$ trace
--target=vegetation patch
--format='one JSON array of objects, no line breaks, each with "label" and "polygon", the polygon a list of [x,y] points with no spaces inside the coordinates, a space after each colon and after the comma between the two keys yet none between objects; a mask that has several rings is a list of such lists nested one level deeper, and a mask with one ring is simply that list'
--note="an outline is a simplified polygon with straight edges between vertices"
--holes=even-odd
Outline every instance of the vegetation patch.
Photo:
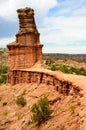
[{"label": "vegetation patch", "polygon": [[0,84],[5,84],[6,83],[7,75],[8,67],[6,66],[0,66]]},{"label": "vegetation patch", "polygon": [[72,113],[76,113],[75,112],[76,107],[73,105],[71,105],[70,108]]},{"label": "vegetation patch", "polygon": [[48,100],[46,96],[44,96],[39,99],[41,100],[38,100],[38,102],[34,104],[33,105],[31,109],[32,113],[33,111],[32,122],[34,123],[38,123],[39,124],[44,121],[48,119],[50,116],[52,112],[52,110],[50,109]]},{"label": "vegetation patch", "polygon": [[22,96],[25,95],[27,90],[25,90],[27,89],[23,90],[22,95],[21,93]]},{"label": "vegetation patch", "polygon": [[17,104],[23,106],[27,105],[25,104],[27,103],[25,98],[21,95],[21,96],[18,97],[16,101]]},{"label": "vegetation patch", "polygon": [[3,106],[6,106],[7,104],[7,102],[3,102]]},{"label": "vegetation patch", "polygon": [[59,70],[65,73],[72,74],[82,75],[86,76],[86,70],[83,68],[76,68],[64,65],[52,65],[47,68],[53,71],[58,71]]},{"label": "vegetation patch", "polygon": [[6,112],[5,110],[3,113],[4,116],[7,116],[8,114],[7,110]]},{"label": "vegetation patch", "polygon": [[60,129],[61,130],[65,130],[63,125]]}]

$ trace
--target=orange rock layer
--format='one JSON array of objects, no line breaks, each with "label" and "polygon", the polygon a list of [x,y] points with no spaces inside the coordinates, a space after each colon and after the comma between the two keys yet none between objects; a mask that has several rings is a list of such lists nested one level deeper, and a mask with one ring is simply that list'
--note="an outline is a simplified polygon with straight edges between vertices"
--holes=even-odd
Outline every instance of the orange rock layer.
[{"label": "orange rock layer", "polygon": [[9,50],[9,55],[8,62],[9,70],[8,74],[9,76],[7,77],[12,77],[12,74],[11,73],[13,69],[20,69],[29,68],[36,64],[36,63],[40,63],[42,66],[42,49],[43,45],[40,42],[39,35],[40,35],[37,30],[34,18],[34,10],[30,8],[27,8],[27,7],[23,9],[19,9],[17,10],[19,21],[19,31],[16,35],[16,41],[9,44],[7,46]]}]

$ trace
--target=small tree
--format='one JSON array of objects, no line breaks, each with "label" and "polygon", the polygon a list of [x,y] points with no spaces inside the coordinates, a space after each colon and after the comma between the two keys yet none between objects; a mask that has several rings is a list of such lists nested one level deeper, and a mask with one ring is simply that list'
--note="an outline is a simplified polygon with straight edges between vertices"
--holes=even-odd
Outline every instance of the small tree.
[{"label": "small tree", "polygon": [[52,110],[50,110],[49,104],[48,100],[46,96],[44,96],[39,99],[41,100],[38,100],[38,102],[34,104],[33,105],[31,109],[32,113],[33,111],[32,122],[35,123],[37,122],[39,124],[43,121],[47,120],[50,116],[52,112]]}]

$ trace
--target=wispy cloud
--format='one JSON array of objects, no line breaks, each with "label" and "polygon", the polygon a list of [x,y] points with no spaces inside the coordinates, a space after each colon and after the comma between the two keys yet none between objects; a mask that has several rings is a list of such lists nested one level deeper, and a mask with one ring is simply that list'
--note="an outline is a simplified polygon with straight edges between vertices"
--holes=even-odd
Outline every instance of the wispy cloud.
[{"label": "wispy cloud", "polygon": [[16,10],[19,8],[28,7],[26,6],[34,8],[34,9],[36,12],[37,17],[38,15],[43,17],[44,16],[48,13],[49,9],[50,9],[57,5],[58,1],[57,3],[57,0],[46,0],[48,1],[44,0],[37,0],[33,1],[35,0],[29,0],[31,1],[25,0],[26,1],[22,0],[2,0],[4,1],[0,3],[0,17],[1,17],[7,20],[12,20],[10,21],[15,20],[17,20],[15,18],[17,17]]},{"label": "wispy cloud", "polygon": [[[80,1],[74,0],[34,0],[36,1],[32,0],[28,1],[29,0],[3,0],[0,4],[0,17],[4,19],[6,21],[14,22],[18,20],[16,11],[18,8],[22,8],[28,6],[34,8],[35,12],[35,16],[38,29],[41,34],[41,41],[47,48],[44,47],[44,51],[55,52],[59,52],[59,51],[64,53],[68,52],[73,53],[75,52],[80,53],[86,53],[86,0],[78,0]],[[7,38],[6,36],[6,41],[4,38],[0,43],[0,47],[2,44],[2,42],[4,42],[3,45],[4,45],[9,42],[11,38]],[[4,34],[3,30],[2,31]],[[17,29],[16,32],[18,31]],[[48,44],[50,43],[51,45]]]},{"label": "wispy cloud", "polygon": [[85,21],[86,23],[86,18],[82,16],[78,16],[76,17],[66,17],[68,18],[62,17],[53,17],[47,18],[45,19],[43,29],[41,26],[40,31],[42,32],[41,39],[42,40],[47,43],[47,42],[51,41],[49,42],[60,44],[64,44],[68,43],[70,44],[71,42],[82,41],[86,41],[86,26]]},{"label": "wispy cloud", "polygon": [[83,45],[77,46],[73,46],[75,45],[68,47],[70,46],[63,46],[65,47],[59,46],[55,47],[57,46],[53,47],[49,47],[43,48],[43,52],[46,53],[62,53],[75,54],[86,54],[86,46],[81,46]]},{"label": "wispy cloud", "polygon": [[5,37],[7,38],[1,38],[0,41],[0,48],[2,48],[6,47],[6,45],[14,41],[15,41],[15,37],[9,37],[11,38]]}]

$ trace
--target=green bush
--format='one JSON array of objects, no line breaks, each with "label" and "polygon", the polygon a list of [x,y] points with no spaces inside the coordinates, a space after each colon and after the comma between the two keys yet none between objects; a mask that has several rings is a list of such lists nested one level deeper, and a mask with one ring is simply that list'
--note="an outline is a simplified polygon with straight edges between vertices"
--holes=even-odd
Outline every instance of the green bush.
[{"label": "green bush", "polygon": [[24,90],[23,91],[21,95],[24,96],[26,93],[26,89]]},{"label": "green bush", "polygon": [[75,112],[76,107],[72,105],[70,107],[72,113],[76,113]]},{"label": "green bush", "polygon": [[16,101],[17,104],[23,106],[27,105],[26,104],[26,100],[23,96],[19,96]]},{"label": "green bush", "polygon": [[0,75],[3,74],[7,73],[8,69],[8,67],[6,66],[0,66]]},{"label": "green bush", "polygon": [[6,83],[7,75],[6,74],[2,74],[0,77],[0,84]]},{"label": "green bush", "polygon": [[82,75],[86,76],[86,70],[83,68],[76,68],[64,65],[53,65],[48,68],[53,71],[59,70],[65,73],[73,74]]},{"label": "green bush", "polygon": [[38,123],[39,124],[43,121],[47,120],[50,116],[52,112],[50,109],[48,100],[46,96],[44,96],[39,99],[41,100],[38,100],[38,102],[34,104],[33,105],[31,109],[32,113],[33,111],[32,122],[34,123]]},{"label": "green bush", "polygon": [[0,66],[0,84],[6,83],[7,75],[8,67],[6,66]]},{"label": "green bush", "polygon": [[3,113],[4,116],[7,116],[8,114],[7,110],[6,112],[5,110]]},{"label": "green bush", "polygon": [[58,70],[57,69],[56,65],[52,65],[50,68],[50,70],[54,71]]}]

